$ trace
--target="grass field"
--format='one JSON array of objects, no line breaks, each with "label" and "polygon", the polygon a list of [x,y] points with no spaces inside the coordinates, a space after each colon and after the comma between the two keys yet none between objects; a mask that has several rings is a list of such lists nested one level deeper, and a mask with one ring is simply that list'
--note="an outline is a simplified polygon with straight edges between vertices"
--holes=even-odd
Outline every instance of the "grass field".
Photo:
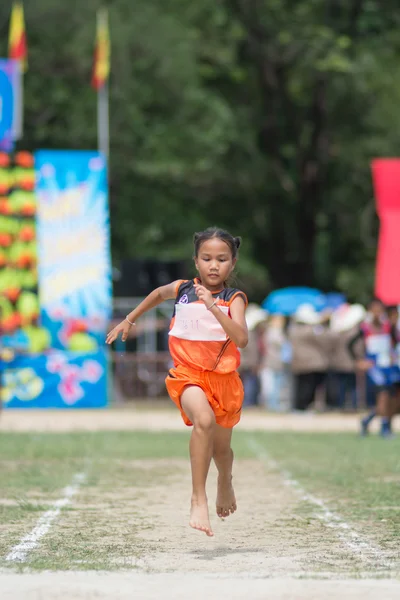
[{"label": "grass field", "polygon": [[358,418],[336,416],[301,418],[247,413],[234,436],[235,463],[234,482],[239,511],[223,522],[215,515],[216,471],[211,467],[208,489],[211,520],[215,535],[212,539],[188,527],[191,482],[188,455],[189,429],[183,427],[175,410],[117,410],[88,413],[5,413],[0,423],[0,600],[52,600],[129,599],[198,600],[220,598],[258,600],[397,600],[400,596],[400,439],[385,441],[374,435],[364,440],[357,436]]},{"label": "grass field", "polygon": [[[211,541],[186,527],[190,492],[187,433],[98,432],[52,434],[2,433],[0,440],[1,472],[0,519],[0,568],[16,570],[116,570],[134,567],[153,572],[220,568],[219,561],[228,570],[280,575],[285,572],[298,574],[362,576],[366,571],[373,576],[399,576],[400,509],[400,440],[384,441],[376,437],[362,440],[351,434],[261,433],[237,432],[234,441],[236,457],[235,481],[239,505],[238,513],[222,524],[214,514],[215,539]],[[63,508],[47,532],[23,560],[5,560],[11,551],[63,494],[78,472],[86,476],[69,504]],[[211,473],[209,503],[212,508],[215,476]],[[351,549],[356,535],[358,546]],[[189,550],[182,548],[187,539]]]}]

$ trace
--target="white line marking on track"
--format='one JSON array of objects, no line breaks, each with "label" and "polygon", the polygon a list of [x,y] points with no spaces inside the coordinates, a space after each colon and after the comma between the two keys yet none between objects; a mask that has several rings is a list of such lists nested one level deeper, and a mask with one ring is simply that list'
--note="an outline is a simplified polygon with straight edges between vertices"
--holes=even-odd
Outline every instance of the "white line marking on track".
[{"label": "white line marking on track", "polygon": [[50,509],[43,514],[39,519],[36,525],[29,534],[24,537],[19,544],[16,545],[6,557],[5,561],[12,562],[24,562],[29,554],[38,544],[40,539],[48,533],[54,520],[59,516],[61,509],[68,505],[71,499],[78,491],[86,477],[85,473],[78,473],[74,476],[70,485],[63,489],[62,497],[55,502]]},{"label": "white line marking on track", "polygon": [[302,500],[314,505],[320,510],[315,514],[326,526],[335,530],[341,542],[355,554],[361,558],[369,562],[373,561],[374,567],[385,568],[391,570],[394,566],[394,562],[387,558],[382,549],[363,538],[341,517],[330,510],[323,500],[305,491],[298,481],[293,478],[289,472],[281,468],[278,462],[269,456],[263,445],[253,438],[248,438],[247,443],[249,450],[259,458],[266,466],[279,472],[283,479],[284,484],[295,489]]}]

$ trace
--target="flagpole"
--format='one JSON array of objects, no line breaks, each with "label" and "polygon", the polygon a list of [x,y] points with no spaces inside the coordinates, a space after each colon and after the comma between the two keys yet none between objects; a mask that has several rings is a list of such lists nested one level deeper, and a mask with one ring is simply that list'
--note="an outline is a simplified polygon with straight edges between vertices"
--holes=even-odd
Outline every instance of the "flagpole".
[{"label": "flagpole", "polygon": [[98,121],[97,125],[98,133],[98,150],[105,156],[107,163],[109,159],[109,149],[110,145],[109,134],[109,92],[108,81],[106,80],[99,90],[97,95],[98,99],[97,106],[97,117]]},{"label": "flagpole", "polygon": [[9,58],[17,61],[16,78],[14,83],[15,87],[15,91],[14,108],[15,112],[13,126],[13,140],[19,140],[23,137],[24,123],[24,75],[27,65],[27,48],[25,26],[23,4],[21,0],[15,0],[12,5],[9,32],[9,41],[8,45],[9,49]]},{"label": "flagpole", "polygon": [[19,140],[23,137],[24,121],[24,66],[22,60],[18,60],[17,77],[18,77],[17,92],[17,101],[15,107],[16,111],[16,115],[14,129],[14,139]]}]

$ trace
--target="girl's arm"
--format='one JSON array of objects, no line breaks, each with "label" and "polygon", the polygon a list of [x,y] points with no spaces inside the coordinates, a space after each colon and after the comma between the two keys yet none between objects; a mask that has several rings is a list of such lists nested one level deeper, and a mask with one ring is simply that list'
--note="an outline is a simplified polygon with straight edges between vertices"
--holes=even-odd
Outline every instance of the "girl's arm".
[{"label": "girl's arm", "polygon": [[216,306],[211,309],[211,311],[220,323],[231,340],[240,348],[245,348],[248,343],[248,330],[245,315],[245,310],[246,306],[243,297],[239,296],[235,296],[230,306],[231,319]]},{"label": "girl's arm", "polygon": [[245,316],[245,302],[241,296],[237,296],[231,303],[230,308],[231,318],[219,309],[217,305],[213,306],[210,311],[220,323],[227,335],[235,344],[238,348],[245,348],[248,343],[248,331]]},{"label": "girl's arm", "polygon": [[157,288],[150,293],[136,308],[131,311],[123,321],[109,332],[106,339],[106,343],[110,344],[116,340],[121,332],[122,334],[122,341],[126,341],[130,328],[140,316],[162,303],[163,301],[176,298],[176,290],[179,283],[179,279],[169,284]]},{"label": "girl's arm", "polygon": [[201,285],[195,285],[195,290],[198,297],[205,305],[215,317],[221,325],[229,338],[240,348],[246,347],[248,342],[248,331],[245,316],[245,302],[241,296],[236,296],[231,303],[230,308],[231,318],[222,312],[214,302],[211,292]]}]

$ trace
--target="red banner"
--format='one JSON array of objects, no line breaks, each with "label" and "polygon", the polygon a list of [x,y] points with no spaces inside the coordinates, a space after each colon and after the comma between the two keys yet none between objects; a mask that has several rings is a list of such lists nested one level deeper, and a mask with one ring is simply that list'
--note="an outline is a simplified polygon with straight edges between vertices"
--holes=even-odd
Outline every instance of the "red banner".
[{"label": "red banner", "polygon": [[377,159],[372,162],[372,171],[377,211],[380,221],[380,229],[376,265],[375,288],[375,295],[387,304],[400,304],[400,183],[400,159],[392,158],[388,159]]}]

